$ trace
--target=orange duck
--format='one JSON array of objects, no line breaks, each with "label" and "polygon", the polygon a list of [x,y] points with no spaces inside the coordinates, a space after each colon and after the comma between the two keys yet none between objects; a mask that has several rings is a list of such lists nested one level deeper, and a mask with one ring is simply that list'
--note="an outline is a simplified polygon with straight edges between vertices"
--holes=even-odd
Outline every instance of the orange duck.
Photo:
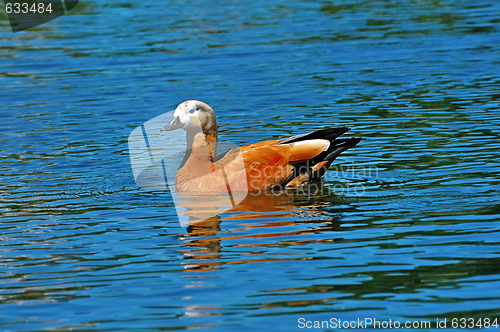
[{"label": "orange duck", "polygon": [[205,103],[197,100],[190,100],[179,104],[170,123],[161,128],[161,132],[182,129],[186,131],[186,153],[182,162],[177,171],[175,179],[175,187],[177,191],[188,192],[265,192],[269,190],[286,189],[301,186],[308,183],[320,180],[331,164],[342,152],[358,144],[361,138],[336,139],[341,135],[348,131],[347,127],[333,128],[327,128],[304,134],[273,140],[264,141],[246,145],[228,151],[222,154],[217,155],[218,134],[216,120],[213,109]]}]

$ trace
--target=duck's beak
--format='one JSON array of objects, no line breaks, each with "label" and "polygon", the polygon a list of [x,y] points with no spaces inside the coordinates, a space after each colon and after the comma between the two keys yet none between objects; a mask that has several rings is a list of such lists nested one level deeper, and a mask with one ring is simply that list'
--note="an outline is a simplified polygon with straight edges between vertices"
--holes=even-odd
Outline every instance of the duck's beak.
[{"label": "duck's beak", "polygon": [[177,129],[182,128],[183,124],[180,122],[179,117],[178,118],[177,116],[173,118],[170,123],[161,128],[160,127],[160,132],[167,131],[171,131]]}]

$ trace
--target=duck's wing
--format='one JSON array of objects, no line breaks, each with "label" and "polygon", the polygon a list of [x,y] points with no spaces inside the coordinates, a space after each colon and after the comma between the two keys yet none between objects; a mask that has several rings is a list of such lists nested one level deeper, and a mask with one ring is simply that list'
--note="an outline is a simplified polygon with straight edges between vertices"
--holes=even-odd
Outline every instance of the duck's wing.
[{"label": "duck's wing", "polygon": [[[241,184],[244,176],[246,179],[249,191],[264,191],[279,184],[285,184],[294,177],[294,164],[309,160],[328,150],[330,142],[326,140],[315,139],[286,144],[276,144],[276,142],[271,142],[264,144],[253,144],[247,145],[228,151],[220,160],[216,162],[216,169],[224,167],[225,173],[230,182]],[[241,165],[232,161],[241,154],[244,166],[244,172],[242,172]]]},{"label": "duck's wing", "polygon": [[252,146],[242,147],[242,154],[245,164],[248,184],[251,191],[264,190],[279,185],[285,184],[294,177],[294,164],[312,159],[325,152],[329,149],[330,143],[328,140],[318,139],[313,139],[287,144],[279,144],[264,146]]},{"label": "duck's wing", "polygon": [[243,157],[244,165],[244,173],[241,168],[232,170],[225,166],[227,175],[236,181],[246,175],[249,191],[265,190],[278,185],[296,186],[312,181],[316,181],[320,179],[334,160],[344,151],[359,143],[360,138],[336,139],[350,129],[346,127],[339,128],[327,128],[304,134],[276,140],[271,140],[245,145],[228,151],[218,156],[216,163],[221,166],[228,165],[230,160],[239,154]]},{"label": "duck's wing", "polygon": [[278,184],[286,182],[293,174],[293,167],[289,162],[289,158],[291,154],[292,147],[289,145],[273,145],[269,146],[249,146],[241,150],[245,165],[248,188],[250,192],[262,192]]}]

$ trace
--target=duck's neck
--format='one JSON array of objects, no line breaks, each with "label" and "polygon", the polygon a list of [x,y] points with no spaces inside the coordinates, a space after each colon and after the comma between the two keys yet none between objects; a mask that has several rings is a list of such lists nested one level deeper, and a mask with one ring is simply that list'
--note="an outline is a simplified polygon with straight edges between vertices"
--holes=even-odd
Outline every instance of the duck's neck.
[{"label": "duck's neck", "polygon": [[217,155],[217,150],[218,136],[217,129],[213,130],[208,130],[205,132],[201,131],[197,132],[187,131],[186,134],[186,153],[182,162],[179,169],[183,168],[188,162],[191,164],[208,162],[213,163]]}]

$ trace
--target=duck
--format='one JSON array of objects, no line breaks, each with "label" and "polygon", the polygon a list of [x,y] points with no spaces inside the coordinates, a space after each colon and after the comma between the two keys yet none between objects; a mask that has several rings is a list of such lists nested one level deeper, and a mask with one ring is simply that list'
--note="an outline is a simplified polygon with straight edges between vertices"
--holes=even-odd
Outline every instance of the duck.
[{"label": "duck", "polygon": [[186,151],[183,159],[177,170],[175,177],[175,191],[196,193],[213,192],[242,192],[263,193],[267,191],[286,190],[303,186],[311,183],[320,181],[334,160],[343,152],[355,146],[360,142],[362,138],[337,138],[351,129],[346,127],[330,128],[325,128],[284,138],[274,139],[244,145],[218,154],[218,129],[214,110],[207,104],[198,100],[187,100],[177,106],[170,122],[159,129],[161,133],[181,129],[186,132]]}]

